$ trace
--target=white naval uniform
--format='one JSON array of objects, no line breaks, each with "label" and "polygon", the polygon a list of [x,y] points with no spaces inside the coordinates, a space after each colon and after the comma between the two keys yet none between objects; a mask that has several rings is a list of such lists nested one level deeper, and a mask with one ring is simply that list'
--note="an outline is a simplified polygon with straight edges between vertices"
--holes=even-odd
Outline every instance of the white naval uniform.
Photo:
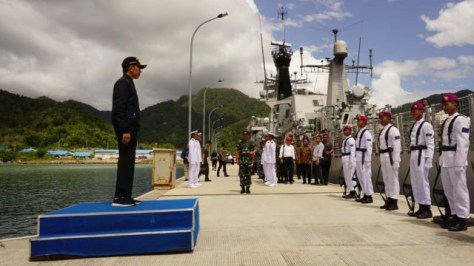
[{"label": "white naval uniform", "polygon": [[191,138],[188,144],[189,146],[189,152],[188,156],[189,166],[189,178],[188,176],[189,185],[195,185],[198,183],[198,179],[200,168],[200,167],[202,160],[201,147],[199,141],[198,141],[193,138]]},{"label": "white naval uniform", "polygon": [[341,147],[341,162],[342,162],[344,178],[346,186],[349,191],[354,191],[353,177],[356,167],[356,147],[354,138],[350,135],[343,140]]},{"label": "white naval uniform", "polygon": [[[442,131],[442,153],[440,156],[439,162],[441,167],[441,175],[444,192],[448,200],[452,215],[455,215],[460,218],[469,218],[470,210],[470,203],[469,194],[466,182],[466,169],[468,164],[467,157],[469,146],[469,132],[470,130],[468,120],[462,115],[456,118],[455,122],[453,123],[452,132],[450,137],[451,141],[449,142],[448,130],[451,120],[459,114],[457,112],[447,118]],[[456,150],[443,150],[444,145],[452,147],[456,146]]]},{"label": "white naval uniform", "polygon": [[277,184],[276,170],[275,166],[276,162],[276,145],[274,141],[270,140],[271,141],[266,141],[265,145],[263,149],[261,160],[263,168],[265,179],[267,181],[271,184]]},{"label": "white naval uniform", "polygon": [[[410,156],[410,176],[412,189],[415,202],[421,205],[431,205],[430,186],[428,177],[429,175],[429,170],[432,166],[432,160],[434,152],[434,131],[432,125],[422,118],[419,120],[414,122],[411,128],[410,141],[410,147],[411,151]],[[423,147],[420,149],[416,149],[416,147]],[[419,131],[418,140],[417,138],[417,134]]]},{"label": "white naval uniform", "polygon": [[[373,192],[374,193],[372,181],[371,161],[372,151],[372,136],[369,130],[365,128],[360,128],[356,135],[355,141],[356,143],[356,171],[359,182],[360,182],[363,193],[367,196],[372,196]],[[364,148],[365,152],[360,150]]]},{"label": "white naval uniform", "polygon": [[[401,151],[400,134],[399,130],[390,123],[383,127],[379,134],[379,142],[380,160],[382,175],[385,186],[385,193],[388,198],[394,199],[398,199],[400,194],[399,175],[399,168],[401,159],[400,156]],[[386,135],[388,130],[388,137]],[[389,148],[391,151],[390,153]]]}]

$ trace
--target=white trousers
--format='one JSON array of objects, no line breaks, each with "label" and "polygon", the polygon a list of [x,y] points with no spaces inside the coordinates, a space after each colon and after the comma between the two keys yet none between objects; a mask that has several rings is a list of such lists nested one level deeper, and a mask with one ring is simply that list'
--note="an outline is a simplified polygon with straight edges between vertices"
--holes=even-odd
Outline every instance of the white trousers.
[{"label": "white trousers", "polygon": [[362,162],[358,161],[356,165],[356,168],[357,176],[361,185],[362,190],[365,196],[372,196],[374,192],[373,187],[372,181],[372,177],[371,164],[367,162],[365,162],[362,166]]},{"label": "white trousers", "polygon": [[198,179],[200,168],[200,163],[195,164],[191,164],[190,162],[189,167],[189,177],[188,179],[189,185],[194,185],[198,183]]},{"label": "white trousers", "polygon": [[382,175],[385,186],[385,193],[388,198],[397,199],[399,198],[400,191],[399,178],[399,167],[394,167],[389,163],[391,162],[381,162],[381,167]]},{"label": "white trousers", "polygon": [[460,218],[469,218],[470,212],[470,203],[469,194],[466,181],[466,166],[460,167],[441,167],[441,178],[444,191],[449,203],[451,210],[451,214],[459,217]]},{"label": "white trousers", "polygon": [[354,186],[353,177],[355,171],[355,167],[352,167],[352,163],[349,161],[345,162],[342,162],[343,167],[343,171],[345,183],[348,191],[352,191],[354,190]]},{"label": "white trousers", "polygon": [[277,184],[277,180],[276,173],[275,164],[273,163],[263,163],[263,169],[266,181],[270,182],[270,184]]},{"label": "white trousers", "polygon": [[425,167],[423,159],[418,167],[418,158],[410,160],[410,177],[413,194],[416,203],[423,205],[431,205],[431,199],[429,179],[428,178],[430,169]]}]

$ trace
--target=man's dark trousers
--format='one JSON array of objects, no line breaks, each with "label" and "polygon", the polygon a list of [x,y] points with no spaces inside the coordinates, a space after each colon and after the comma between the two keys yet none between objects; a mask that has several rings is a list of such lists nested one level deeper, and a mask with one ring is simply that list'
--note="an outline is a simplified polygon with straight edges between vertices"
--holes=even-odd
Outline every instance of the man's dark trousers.
[{"label": "man's dark trousers", "polygon": [[127,144],[121,144],[122,134],[117,134],[119,154],[119,157],[117,166],[117,176],[115,198],[119,198],[122,197],[127,198],[131,198],[134,178],[135,161],[135,157],[137,142],[137,131],[130,132],[131,136],[131,141]]}]

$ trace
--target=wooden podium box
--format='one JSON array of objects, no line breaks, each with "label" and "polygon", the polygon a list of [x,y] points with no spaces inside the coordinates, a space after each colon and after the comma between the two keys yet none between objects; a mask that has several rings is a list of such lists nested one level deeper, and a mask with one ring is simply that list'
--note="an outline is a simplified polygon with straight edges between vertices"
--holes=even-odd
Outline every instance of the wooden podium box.
[{"label": "wooden podium box", "polygon": [[152,176],[152,185],[153,189],[171,189],[175,187],[176,173],[176,151],[171,149],[167,149],[155,148],[153,151]]}]

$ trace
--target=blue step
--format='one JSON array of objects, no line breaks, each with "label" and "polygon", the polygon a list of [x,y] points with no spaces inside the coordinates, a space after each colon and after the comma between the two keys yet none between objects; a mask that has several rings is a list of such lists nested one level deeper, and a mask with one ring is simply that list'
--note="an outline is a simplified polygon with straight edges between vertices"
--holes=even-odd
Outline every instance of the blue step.
[{"label": "blue step", "polygon": [[145,201],[133,207],[113,207],[110,202],[84,203],[79,204],[38,216],[38,237],[31,240],[31,253],[30,260],[40,260],[87,257],[126,255],[174,252],[192,251],[196,243],[199,230],[199,205],[197,199],[179,199],[175,200],[167,200]]}]

